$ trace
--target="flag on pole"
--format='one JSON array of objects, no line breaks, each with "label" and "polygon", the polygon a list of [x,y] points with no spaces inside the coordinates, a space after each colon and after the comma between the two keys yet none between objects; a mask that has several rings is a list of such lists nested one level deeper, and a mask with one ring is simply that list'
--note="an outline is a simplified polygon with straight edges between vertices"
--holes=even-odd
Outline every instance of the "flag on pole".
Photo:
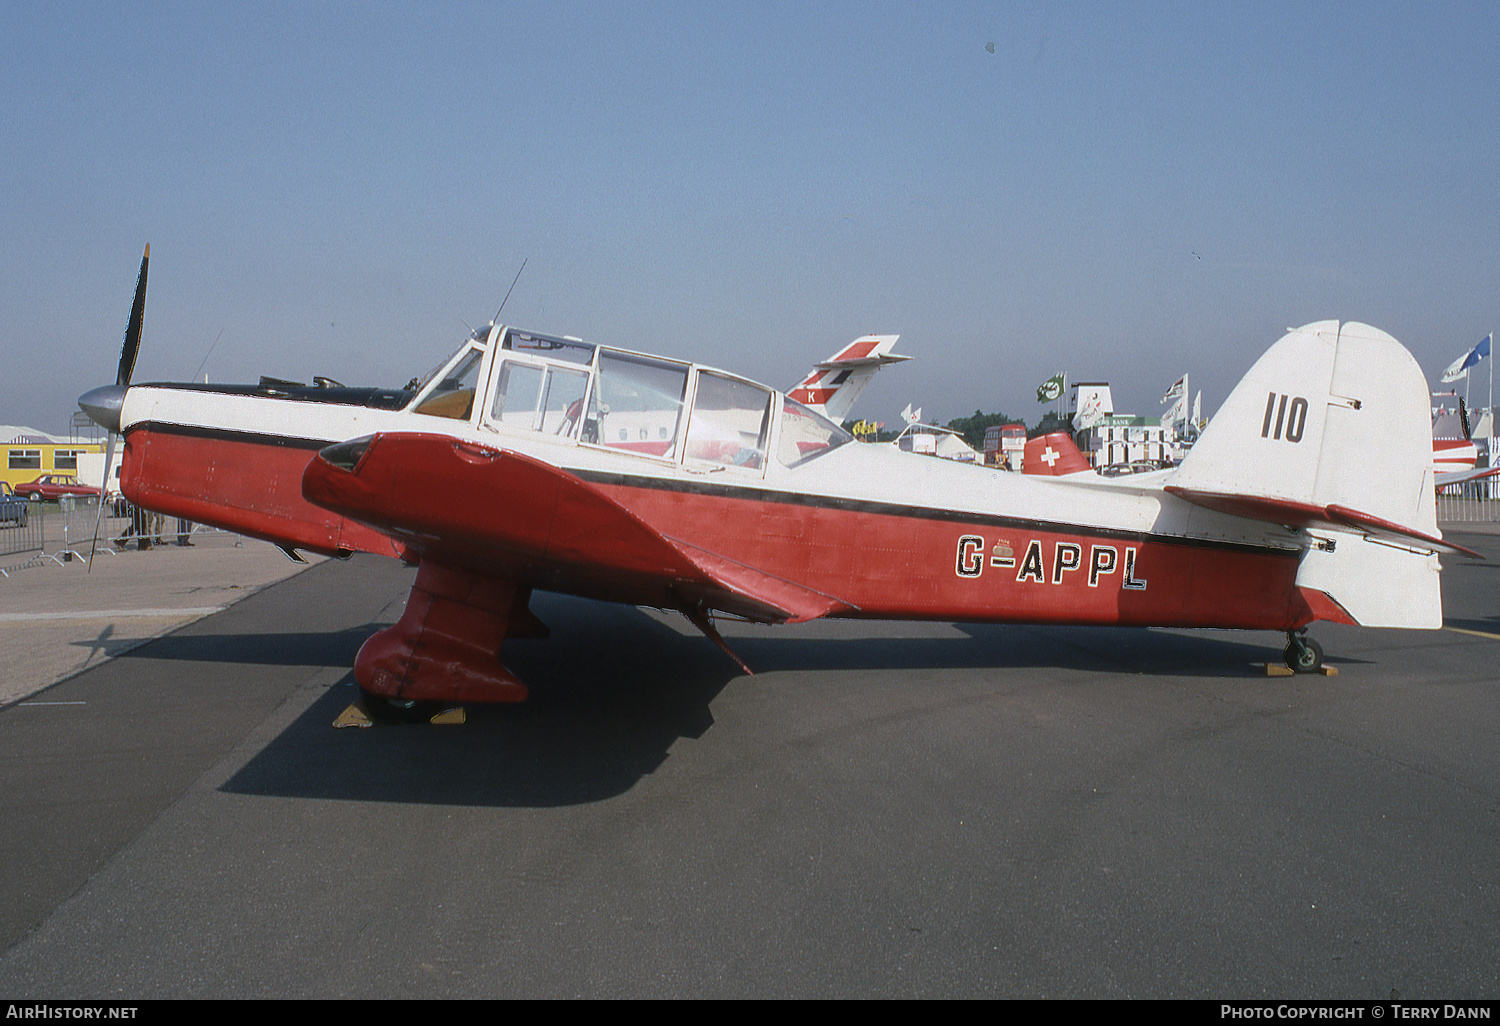
[{"label": "flag on pole", "polygon": [[1175,382],[1167,391],[1160,401],[1161,405],[1183,398],[1186,392],[1187,386],[1187,375],[1184,375]]},{"label": "flag on pole", "polygon": [[1188,416],[1188,402],[1186,394],[1178,397],[1173,406],[1160,419],[1161,426],[1171,431],[1177,423],[1186,421]]},{"label": "flag on pole", "polygon": [[1059,399],[1064,387],[1064,375],[1059,373],[1038,386],[1036,392],[1038,402],[1051,402]]},{"label": "flag on pole", "polygon": [[1441,378],[1441,383],[1451,383],[1467,376],[1468,370],[1478,364],[1481,360],[1490,356],[1492,337],[1492,333],[1481,340],[1477,345],[1454,361],[1444,372]]},{"label": "flag on pole", "polygon": [[1072,421],[1072,425],[1075,432],[1082,431],[1095,425],[1104,420],[1103,399],[1099,391],[1092,391],[1083,397]]}]

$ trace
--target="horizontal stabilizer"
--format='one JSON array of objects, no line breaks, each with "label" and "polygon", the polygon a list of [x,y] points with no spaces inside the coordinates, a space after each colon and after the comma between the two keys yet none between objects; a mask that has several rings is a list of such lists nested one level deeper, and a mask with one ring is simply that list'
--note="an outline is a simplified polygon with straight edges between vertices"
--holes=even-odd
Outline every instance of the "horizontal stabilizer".
[{"label": "horizontal stabilizer", "polygon": [[1355,528],[1371,539],[1434,551],[1454,552],[1485,559],[1482,554],[1412,527],[1408,527],[1380,517],[1336,504],[1321,506],[1273,497],[1204,492],[1167,484],[1166,491],[1196,505],[1237,516],[1297,528],[1322,526]]},{"label": "horizontal stabilizer", "polygon": [[826,361],[815,365],[820,368],[844,367],[898,362],[910,359],[909,355],[891,355],[890,351],[899,339],[900,335],[868,335],[855,340]]},{"label": "horizontal stabilizer", "polygon": [[1500,467],[1487,467],[1485,468],[1473,468],[1465,471],[1451,472],[1436,472],[1435,477],[1435,482],[1438,488],[1490,478],[1500,473]]}]

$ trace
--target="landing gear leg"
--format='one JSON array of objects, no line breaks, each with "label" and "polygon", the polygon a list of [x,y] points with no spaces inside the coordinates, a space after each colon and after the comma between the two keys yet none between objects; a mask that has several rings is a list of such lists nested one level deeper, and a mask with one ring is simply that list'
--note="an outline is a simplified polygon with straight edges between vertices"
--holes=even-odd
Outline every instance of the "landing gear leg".
[{"label": "landing gear leg", "polygon": [[1299,674],[1316,673],[1322,669],[1324,656],[1321,646],[1314,640],[1306,636],[1306,628],[1288,632],[1288,643],[1284,651],[1285,665],[1294,672]]},{"label": "landing gear leg", "polygon": [[500,662],[499,649],[507,636],[546,637],[547,627],[527,608],[531,590],[508,581],[484,577],[423,560],[400,622],[368,638],[355,660],[355,673],[364,706],[373,720],[404,722],[424,721],[446,704],[468,702],[521,702],[527,697],[526,686]]}]

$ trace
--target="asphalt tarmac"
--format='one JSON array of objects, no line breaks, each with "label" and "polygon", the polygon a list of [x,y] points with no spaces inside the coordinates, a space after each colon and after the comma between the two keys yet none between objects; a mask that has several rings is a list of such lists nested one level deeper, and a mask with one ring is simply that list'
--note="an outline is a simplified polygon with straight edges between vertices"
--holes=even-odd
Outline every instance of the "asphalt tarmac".
[{"label": "asphalt tarmac", "polygon": [[1314,626],[1338,675],[1270,679],[1256,664],[1278,660],[1283,638],[1263,633],[822,621],[780,629],[724,624],[725,637],[758,673],[749,678],[680,617],[543,594],[533,602],[552,638],[507,642],[506,661],[534,690],[524,707],[470,707],[465,725],[333,729],[355,694],[349,667],[362,640],[398,616],[415,571],[375,557],[323,563],[0,710],[0,995],[7,998],[598,997],[1034,997],[1459,999],[1500,995],[1500,751],[1500,537],[1464,534],[1491,562],[1445,559],[1446,631],[1421,632]]}]

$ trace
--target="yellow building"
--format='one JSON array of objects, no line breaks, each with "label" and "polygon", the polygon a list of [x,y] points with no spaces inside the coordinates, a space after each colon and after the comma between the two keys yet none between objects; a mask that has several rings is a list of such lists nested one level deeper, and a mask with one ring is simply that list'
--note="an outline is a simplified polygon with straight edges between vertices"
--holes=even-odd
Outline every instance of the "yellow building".
[{"label": "yellow building", "polygon": [[78,455],[86,453],[103,453],[104,443],[75,437],[67,438],[25,427],[0,425],[0,448],[4,454],[0,459],[0,478],[13,486],[31,481],[44,474],[55,473],[76,475],[78,471]]}]

